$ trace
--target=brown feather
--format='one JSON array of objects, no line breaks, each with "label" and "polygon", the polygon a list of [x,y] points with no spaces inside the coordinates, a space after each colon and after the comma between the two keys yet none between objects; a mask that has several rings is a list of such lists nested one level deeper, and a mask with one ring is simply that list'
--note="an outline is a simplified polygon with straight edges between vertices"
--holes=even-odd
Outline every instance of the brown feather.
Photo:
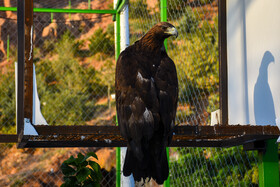
[{"label": "brown feather", "polygon": [[157,183],[161,184],[167,179],[169,171],[168,166],[166,152],[166,147],[170,142],[172,138],[176,112],[178,96],[178,83],[175,65],[172,60],[168,57],[163,44],[164,40],[170,36],[166,30],[170,28],[174,28],[174,26],[166,22],[162,22],[157,24],[152,28],[138,41],[124,50],[119,57],[116,68],[116,100],[118,121],[122,136],[126,138],[128,142],[128,147],[123,170],[125,176],[132,174],[135,180],[139,181],[142,179],[151,178],[155,179]]}]

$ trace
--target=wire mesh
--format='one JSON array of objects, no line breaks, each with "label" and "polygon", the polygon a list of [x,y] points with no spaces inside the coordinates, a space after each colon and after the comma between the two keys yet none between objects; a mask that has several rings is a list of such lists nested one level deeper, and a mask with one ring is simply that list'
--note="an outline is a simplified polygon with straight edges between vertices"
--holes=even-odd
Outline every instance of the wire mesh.
[{"label": "wire mesh", "polygon": [[[3,133],[15,133],[15,113],[16,109],[15,104],[15,84],[14,63],[17,57],[16,55],[17,33],[16,19],[16,15],[10,13],[10,19],[5,19],[6,13],[4,12],[0,12],[0,22],[1,26],[0,37],[1,41],[0,42],[0,71],[1,75],[0,80],[0,122],[2,129]],[[6,50],[9,46],[10,50]]]},{"label": "wire mesh", "polygon": [[[34,13],[34,62],[36,66],[37,81],[42,113],[50,125],[106,125],[114,123],[115,109],[115,104],[111,97],[114,92],[114,29],[111,15],[84,14]],[[179,36],[176,40],[168,39],[167,46],[168,54],[176,64],[180,87],[179,102],[176,120],[177,124],[184,123],[192,125],[209,125],[211,111],[218,109],[218,57],[217,0],[174,0],[168,1],[168,21],[178,29]],[[226,149],[218,148],[170,148],[170,186],[258,186],[257,152],[244,152],[240,146]],[[0,186],[59,186],[63,181],[63,176],[59,168],[60,164],[72,154],[89,151],[89,149],[31,149],[17,150],[14,144],[0,144],[0,177]],[[1,72],[0,81],[0,133],[15,133],[15,101],[14,64],[17,55],[16,48],[17,41],[16,24],[16,14],[11,12],[0,12],[0,68]],[[131,0],[129,7],[130,44],[137,40],[155,24],[160,21],[160,9],[158,0]],[[88,9],[88,0],[74,0],[48,1],[34,0],[34,8],[60,8],[67,9],[71,8]],[[115,162],[111,162],[109,169],[104,169],[102,186],[115,186]],[[90,2],[90,9],[113,9],[112,1],[99,0]],[[0,6],[16,6],[16,0],[5,0]],[[114,155],[114,148],[101,155]],[[112,161],[112,157],[103,157]]]},{"label": "wire mesh", "polygon": [[113,148],[98,149],[94,148],[62,148],[64,149],[49,148],[39,149],[29,148],[18,150],[14,144],[1,144],[0,161],[1,166],[0,175],[0,186],[44,186],[51,187],[60,186],[64,182],[62,173],[60,167],[63,161],[67,159],[72,155],[76,157],[78,153],[86,154],[86,153],[94,151],[97,155],[100,161],[100,164],[102,168],[101,171],[103,177],[101,181],[101,186],[108,187],[115,186],[116,179],[116,171],[114,166],[115,162],[115,149]]},{"label": "wire mesh", "polygon": [[38,33],[35,38],[35,43],[34,58],[36,62],[38,84],[38,94],[42,95],[40,99],[42,103],[42,112],[47,121],[50,125],[97,125],[110,124],[114,123],[113,117],[115,114],[115,109],[114,104],[111,99],[111,94],[113,93],[114,67],[115,62],[114,57],[114,34],[112,16],[105,15],[81,14],[54,14],[51,22],[50,14],[41,13],[35,13],[34,26],[35,24],[35,33]]},{"label": "wire mesh", "polygon": [[[168,55],[172,58],[176,65],[179,83],[179,101],[176,119],[176,124],[203,125],[210,125],[210,113],[220,108],[218,104],[219,99],[218,88],[219,81],[218,62],[218,0],[174,0],[172,1],[167,1],[167,21],[171,23],[177,28],[179,35],[177,39],[167,38],[167,47]],[[258,186],[257,151],[244,152],[241,146],[226,149],[220,148],[170,148],[170,186],[178,187],[193,186]],[[134,0],[136,1],[130,1],[129,11],[130,35],[130,40],[131,44],[137,40],[155,24],[160,22],[160,6],[159,1]]]},{"label": "wire mesh", "polygon": [[[49,125],[115,125],[115,104],[111,96],[114,92],[114,68],[115,64],[114,33],[114,27],[111,14],[94,14],[40,13],[34,12],[34,56],[33,60],[35,64],[38,93],[41,101],[41,111]],[[101,165],[103,178],[100,186],[115,186],[116,177],[115,166],[115,148],[93,149],[29,149],[17,150],[15,144],[0,144],[0,186],[60,186],[63,182],[63,175],[60,169],[61,163],[72,155],[76,156],[78,152],[87,152],[91,151],[100,152],[99,158]],[[17,59],[17,19],[16,12],[0,12],[0,69],[1,73],[0,80],[0,134],[16,134],[15,122],[16,118],[14,64]],[[90,7],[87,1],[74,0],[68,1],[44,1],[34,0],[34,8],[89,9],[112,9],[113,1],[90,1]],[[16,0],[0,2],[0,6],[16,7]]]}]

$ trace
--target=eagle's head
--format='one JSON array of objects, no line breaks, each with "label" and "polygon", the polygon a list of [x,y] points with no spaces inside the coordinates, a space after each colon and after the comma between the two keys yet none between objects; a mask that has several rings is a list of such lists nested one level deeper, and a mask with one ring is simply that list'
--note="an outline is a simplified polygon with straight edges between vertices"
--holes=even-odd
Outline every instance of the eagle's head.
[{"label": "eagle's head", "polygon": [[164,40],[169,37],[172,36],[178,36],[178,32],[175,27],[171,24],[166,22],[160,22],[155,25],[139,40],[138,45],[141,52],[146,51],[144,52],[154,53],[158,52],[162,50]]},{"label": "eagle's head", "polygon": [[151,28],[149,32],[152,32],[154,35],[163,39],[165,39],[171,36],[175,36],[177,39],[178,33],[178,32],[176,28],[171,24],[167,22],[162,22],[158,23]]}]

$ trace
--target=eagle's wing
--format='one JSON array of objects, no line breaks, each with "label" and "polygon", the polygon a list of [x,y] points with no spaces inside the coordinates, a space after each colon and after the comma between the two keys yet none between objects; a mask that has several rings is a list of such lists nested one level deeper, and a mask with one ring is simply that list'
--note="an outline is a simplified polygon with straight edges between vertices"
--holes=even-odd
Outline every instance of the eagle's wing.
[{"label": "eagle's wing", "polygon": [[118,113],[118,123],[120,126],[121,135],[125,137],[128,141],[128,144],[140,161],[143,157],[142,147],[144,138],[147,142],[153,136],[155,125],[159,120],[159,113],[158,115],[159,107],[157,94],[153,78],[148,76],[148,74],[143,66],[141,56],[136,54],[132,54],[131,51],[132,46],[131,46],[121,53],[118,59],[116,69],[116,105]]},{"label": "eagle's wing", "polygon": [[161,120],[164,126],[164,136],[168,139],[168,145],[171,141],[173,133],[173,128],[174,126],[176,113],[178,97],[178,81],[176,69],[174,62],[168,56],[165,51],[163,52],[162,53],[162,57],[161,62],[158,68],[155,76],[155,80],[157,89],[157,93],[159,98],[160,111],[159,111],[161,118]]}]

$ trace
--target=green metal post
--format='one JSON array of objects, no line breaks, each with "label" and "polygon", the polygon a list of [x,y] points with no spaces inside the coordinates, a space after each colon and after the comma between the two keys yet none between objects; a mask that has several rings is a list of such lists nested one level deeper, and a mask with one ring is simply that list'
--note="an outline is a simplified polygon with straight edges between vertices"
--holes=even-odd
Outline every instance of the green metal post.
[{"label": "green metal post", "polygon": [[116,60],[117,60],[120,54],[120,14],[118,11],[116,14],[116,51],[115,49],[116,56]]},{"label": "green metal post", "polygon": [[[167,0],[160,0],[160,8],[161,22],[167,22]],[[164,44],[167,51],[167,42],[165,39]]]},{"label": "green metal post", "polygon": [[[121,185],[121,152],[120,147],[117,147],[116,150],[116,187],[120,187]],[[118,11],[116,14],[116,46],[115,52],[116,62],[120,54],[120,14]],[[116,123],[118,127],[118,122],[116,117]]]},{"label": "green metal post", "polygon": [[160,0],[160,7],[161,17],[161,21],[166,22],[167,20],[167,0]]},{"label": "green metal post", "polygon": [[264,152],[259,152],[259,161],[258,165],[259,169],[259,187],[279,187],[279,171],[278,144],[276,143],[276,139],[266,140],[266,151]]},{"label": "green metal post", "polygon": [[91,0],[88,0],[88,9],[91,9]]},{"label": "green metal post", "polygon": [[117,160],[116,167],[116,187],[120,187],[121,185],[121,159],[120,161],[121,153],[121,149],[122,148],[118,147],[116,149],[116,156]]},{"label": "green metal post", "polygon": [[[161,18],[161,22],[166,22],[167,20],[167,0],[160,0],[160,8]],[[169,175],[167,179],[164,183],[164,187],[169,187],[170,185],[170,178]],[[169,163],[169,148],[167,147],[166,149],[168,161],[168,165]],[[167,42],[165,39],[164,44],[167,51]]]},{"label": "green metal post", "polygon": [[[69,9],[71,9],[71,0],[69,0]],[[69,19],[71,19],[71,14],[69,12]]]},{"label": "green metal post", "polygon": [[10,42],[9,35],[7,37],[7,61],[9,61],[9,52],[10,48],[9,45],[10,47]]},{"label": "green metal post", "polygon": [[53,21],[53,13],[51,13],[51,24]]},{"label": "green metal post", "polygon": [[[169,171],[169,175],[167,179],[164,183],[164,187],[169,187],[170,185],[170,170]],[[170,169],[169,159],[169,149],[167,146],[166,150],[167,156],[169,167]]]}]

